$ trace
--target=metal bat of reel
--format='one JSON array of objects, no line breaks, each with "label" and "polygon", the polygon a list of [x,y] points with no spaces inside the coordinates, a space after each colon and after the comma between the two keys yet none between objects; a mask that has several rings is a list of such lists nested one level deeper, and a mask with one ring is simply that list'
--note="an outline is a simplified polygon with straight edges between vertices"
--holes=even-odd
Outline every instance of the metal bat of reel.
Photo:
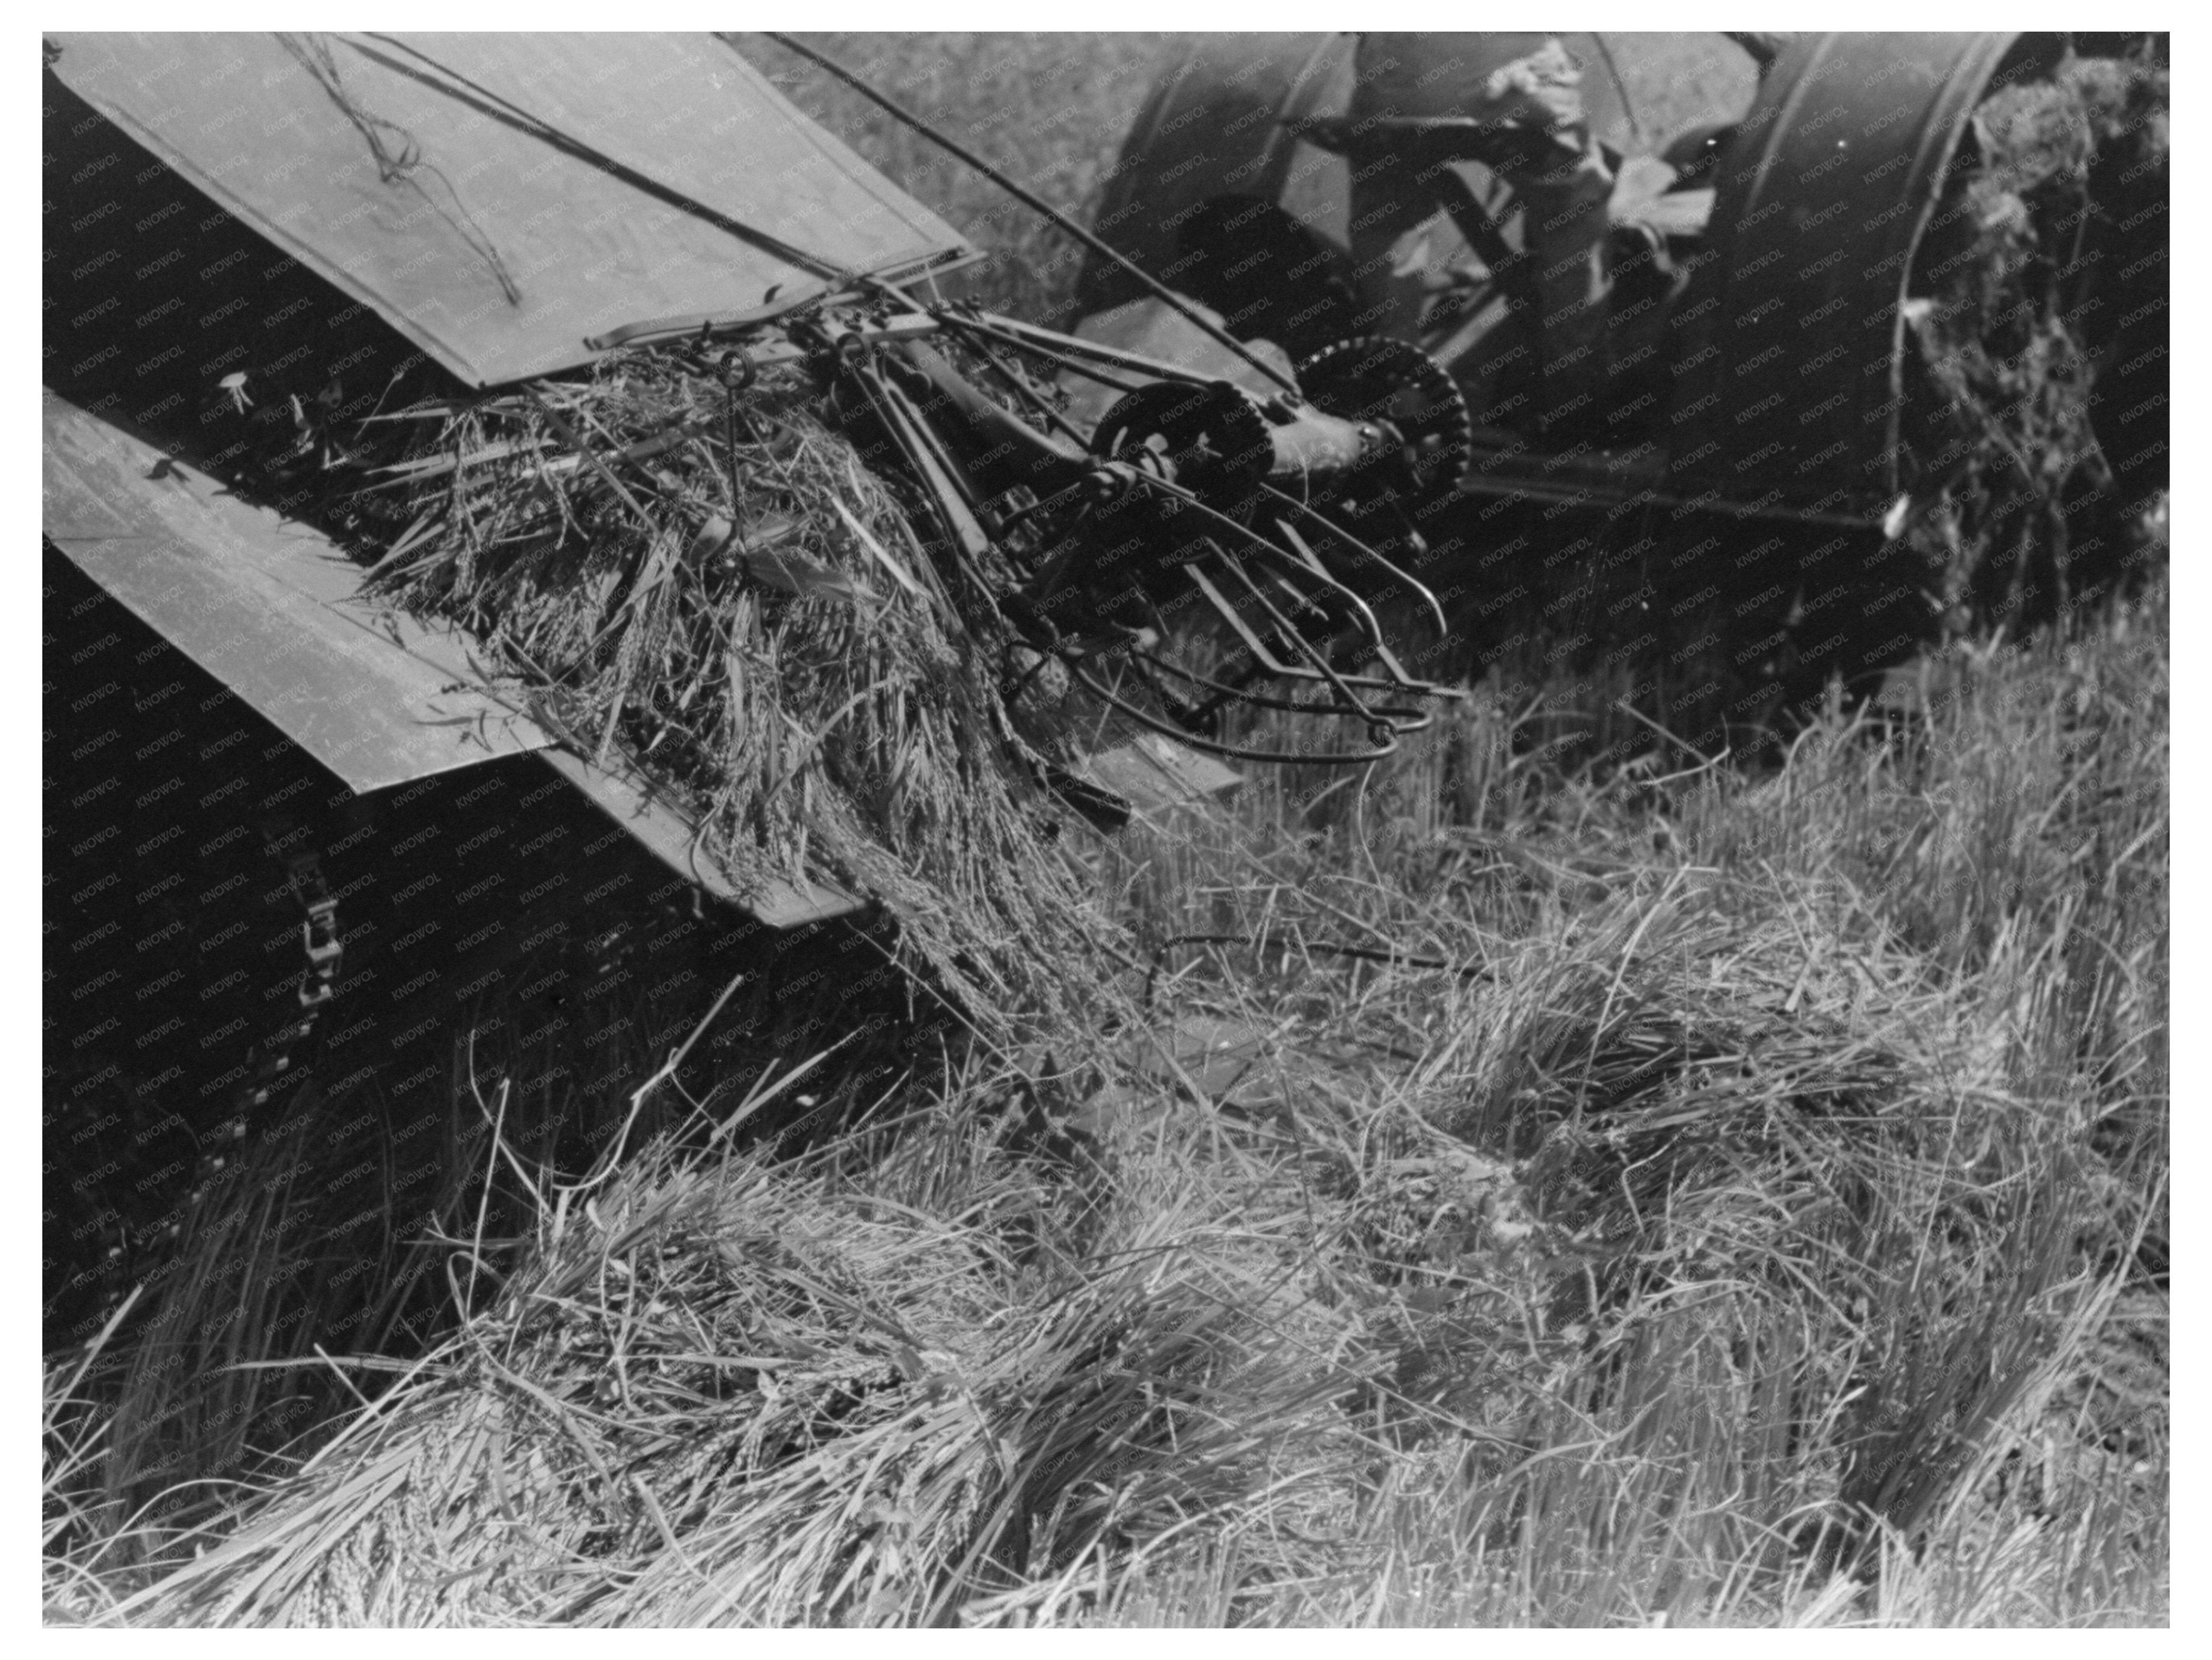
[{"label": "metal bat of reel", "polygon": [[[1125,662],[1171,726],[1105,682],[1089,660],[1071,661],[1071,672],[1094,695],[1143,726],[1237,759],[1358,764],[1380,758],[1434,718],[1429,710],[1365,694],[1431,695],[1396,660],[1367,600],[1322,561],[1315,540],[1423,592],[1389,562],[1270,480],[1315,483],[1357,472],[1394,441],[1382,429],[1274,410],[1224,382],[1139,386],[1110,408],[1093,435],[1093,451],[1123,470],[1129,484],[1120,497],[1097,508],[1063,566],[1039,583],[1042,603],[1065,602],[1054,579],[1071,581],[1101,619],[1133,634],[1115,659]],[[1360,723],[1368,738],[1365,748],[1277,750],[1223,744],[1218,737],[1221,711],[1232,703]],[[1235,676],[1218,680],[1172,660],[1158,648],[1170,632],[1159,604],[1197,597],[1224,623],[1249,660]],[[1258,690],[1269,680],[1326,691],[1325,699],[1282,697]],[[1272,538],[1253,524],[1272,508],[1277,513]],[[1373,659],[1384,674],[1360,675],[1352,666]],[[1298,532],[1299,519],[1320,532],[1313,541]],[[1098,557],[1102,539],[1120,561]]]},{"label": "metal bat of reel", "polygon": [[[1243,362],[1255,375],[1278,389],[1262,407],[1270,423],[1271,472],[1310,479],[1313,474],[1348,470],[1390,441],[1382,423],[1314,419],[1294,376],[1229,332],[1220,323],[1125,257],[1088,228],[1027,190],[945,133],[811,47],[780,33],[770,37],[823,70],[1060,228],[1097,256],[1113,263],[1161,304]],[[1338,614],[1355,617],[1366,653],[1383,664],[1394,690],[1419,696],[1439,696],[1443,689],[1413,679],[1389,654],[1372,612],[1324,568],[1312,546],[1291,530],[1289,517],[1276,520],[1295,552],[1280,548],[1249,527],[1249,508],[1236,502],[1226,514],[1182,493],[1182,485],[1164,476],[1174,441],[1168,434],[1158,449],[1142,434],[1143,446],[1158,458],[1149,462],[1128,452],[1128,423],[1100,473],[1069,477],[1066,467],[1043,466],[1025,514],[1038,514],[1045,500],[1065,515],[1070,497],[1136,489],[1195,506],[1230,532],[1230,542],[1261,553],[1271,550],[1298,570],[1296,580],[1284,584],[1280,562],[1268,575],[1281,586],[1294,614],[1329,616],[1337,600],[1352,602]],[[1356,764],[1389,753],[1400,734],[1416,728],[1399,710],[1362,702],[1346,677],[1268,599],[1218,538],[1207,535],[1177,545],[1200,547],[1250,591],[1294,662],[1284,663],[1272,654],[1254,650],[1255,672],[1328,684],[1333,700],[1316,712],[1364,719],[1373,746],[1368,751],[1303,756],[1249,755],[1246,758],[1325,760]],[[981,356],[1048,426],[1066,429],[1066,423],[1033,406],[1040,402],[977,336],[1071,367],[1127,392],[1133,390],[1101,366],[1120,363],[1156,380],[1187,384],[1194,378],[1168,365],[1142,362],[1128,354],[966,307],[931,307],[939,325],[964,330]],[[933,454],[926,422],[916,422],[878,386],[866,394],[911,461],[919,459],[923,479],[967,566],[972,568],[979,523],[974,500],[956,500],[966,481]],[[1064,568],[1047,574],[1032,593],[1006,595],[1000,609],[1012,619],[1030,618],[1032,647],[1059,657],[1087,688],[1154,730],[1170,730],[1100,685],[1080,655],[1068,651],[1050,611],[1057,578],[1069,575]],[[1322,539],[1351,547],[1363,569],[1387,572],[1425,601],[1442,629],[1443,615],[1433,597],[1340,525],[1328,525],[1299,501],[1270,486],[1263,476],[1249,494],[1271,496],[1274,508],[1322,529]],[[1246,453],[1236,417],[1215,410],[1213,429],[1200,446],[1217,463],[1236,465]],[[1237,611],[1211,584],[1194,584],[1250,648],[1255,643]],[[1206,724],[1202,713],[1187,710],[1173,735],[1223,754],[1231,752],[1189,727]],[[1017,452],[1044,435],[996,411],[1027,437],[1009,437]],[[1164,637],[1151,629],[1125,630],[1130,648],[1143,653],[1146,636]],[[1237,687],[1218,687],[1213,696],[1233,699],[1243,695]],[[1002,536],[1010,526],[1003,520],[992,528]],[[1059,472],[1057,483],[1046,483],[1043,474]],[[1136,660],[1166,667],[1147,654]],[[988,404],[968,387],[966,396]],[[1127,585],[1141,595],[1142,582]],[[1079,548],[1080,536],[1065,538]]]},{"label": "metal bat of reel", "polygon": [[[1266,418],[1279,460],[1259,488],[1273,514],[1291,514],[1319,544],[1336,553],[1331,569],[1371,571],[1422,601],[1441,632],[1445,619],[1427,589],[1336,520],[1319,514],[1303,496],[1316,489],[1328,495],[1334,513],[1341,494],[1334,485],[1359,480],[1370,491],[1380,482],[1436,494],[1455,483],[1472,457],[1472,415],[1448,372],[1425,354],[1397,340],[1354,336],[1316,353],[1305,362],[1316,384],[1299,398],[1244,399]],[[957,305],[939,313],[945,326],[977,349],[996,371],[1012,380],[1014,374],[995,355],[994,346],[1035,356],[1055,371],[1072,371],[1133,396],[1147,389],[1115,371],[1127,370],[1179,386],[1204,388],[1222,384],[1149,357]],[[1358,451],[1303,441],[1320,424],[1307,417],[1314,412],[1370,430]],[[1016,394],[1035,397],[1035,389],[1022,382]],[[1109,410],[1109,420],[1117,424],[1126,411]]]},{"label": "metal bat of reel", "polygon": [[[1087,447],[1030,424],[983,394],[921,339],[872,342],[820,319],[791,331],[836,362],[840,382],[902,456],[958,566],[1040,654],[1056,660],[1085,688],[1149,729],[1235,758],[1358,763],[1377,758],[1432,717],[1401,702],[1373,702],[1363,690],[1414,698],[1437,693],[1397,662],[1370,606],[1316,551],[1325,545],[1339,566],[1369,570],[1426,598],[1426,591],[1372,549],[1274,483],[1315,484],[1356,468],[1396,440],[1383,425],[1346,423],[1289,399],[1255,400],[1231,386],[1139,356],[960,307],[931,311],[945,333],[968,345],[1025,406],[1047,401],[998,352],[1007,350],[1124,385],[1118,370],[1148,375],[1111,409]],[[1221,707],[1237,700],[1319,718],[1356,718],[1370,733],[1365,749],[1282,751],[1224,747],[1212,734]],[[1156,649],[1170,632],[1160,609],[1197,599],[1225,621],[1253,660],[1239,684],[1212,681],[1166,659]],[[1096,672],[1103,660],[1133,669],[1158,711],[1136,704]],[[1322,702],[1268,698],[1253,687],[1268,678],[1325,689]],[[1017,571],[1012,589],[988,581],[985,569],[1002,558]],[[1250,521],[1263,507],[1276,514],[1279,540],[1253,530]],[[1381,678],[1351,672],[1352,660],[1381,663]],[[1163,683],[1173,679],[1201,695],[1194,703]]]}]

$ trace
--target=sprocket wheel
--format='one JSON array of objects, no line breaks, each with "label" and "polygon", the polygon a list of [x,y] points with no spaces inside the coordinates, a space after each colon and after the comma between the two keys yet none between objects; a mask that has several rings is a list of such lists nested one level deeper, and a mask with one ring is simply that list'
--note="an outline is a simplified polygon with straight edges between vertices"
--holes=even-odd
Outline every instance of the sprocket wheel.
[{"label": "sprocket wheel", "polygon": [[1182,481],[1218,500],[1235,502],[1251,494],[1267,476],[1273,447],[1265,418],[1248,394],[1225,381],[1195,384],[1160,381],[1141,386],[1116,401],[1100,421],[1092,437],[1092,450],[1101,457],[1170,470]]},{"label": "sprocket wheel", "polygon": [[1411,344],[1387,337],[1355,336],[1334,344],[1298,363],[1296,372],[1302,392],[1318,410],[1343,419],[1387,423],[1400,435],[1400,462],[1416,491],[1424,494],[1452,487],[1462,476],[1472,457],[1474,419],[1465,398],[1449,374],[1431,356]]}]

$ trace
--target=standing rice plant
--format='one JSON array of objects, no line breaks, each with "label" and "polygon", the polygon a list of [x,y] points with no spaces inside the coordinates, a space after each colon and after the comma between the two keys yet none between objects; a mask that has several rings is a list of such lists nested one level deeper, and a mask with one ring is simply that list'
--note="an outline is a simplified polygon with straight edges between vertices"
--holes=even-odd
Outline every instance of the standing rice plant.
[{"label": "standing rice plant", "polygon": [[[1844,885],[1863,912],[1944,981],[1981,1001],[2028,1090],[2079,1092],[2091,1104],[2094,1139],[2129,1191],[2148,1197],[2166,1161],[2170,854],[2166,595],[2162,584],[2087,625],[2044,636],[2025,648],[1954,652],[1920,671],[1915,713],[1896,721],[1834,708],[1800,736],[1788,767],[1770,781],[1721,781],[1685,803],[1680,832],[1700,859],[1731,871],[1790,866]],[[2146,1243],[2162,1252],[2162,1222]]]},{"label": "standing rice plant", "polygon": [[[1467,1100],[1441,1120],[1475,1144],[1526,1159],[1522,1179],[1538,1218],[1568,1232],[1580,1269],[1563,1278],[1551,1316],[1581,1332],[1593,1404],[1629,1414],[1645,1398],[1705,1449],[1683,1470],[1727,1470],[1711,1449],[1742,1441],[1743,1411],[1723,1377],[1759,1390],[1790,1380],[1768,1403],[1776,1460],[1765,1476],[1720,1477],[1765,1526],[1826,1500],[1914,1528],[1962,1476],[1964,1457],[2010,1409],[2076,1296],[2075,1242],[2099,1221],[2081,1116],[2010,1088],[2002,1057],[1978,1052],[1958,1009],[1849,909],[1810,895],[1781,904],[1705,879],[1687,878],[1598,910],[1584,925],[1529,942],[1468,1011]],[[1692,1374],[1669,1382],[1652,1355],[1680,1355]]]}]

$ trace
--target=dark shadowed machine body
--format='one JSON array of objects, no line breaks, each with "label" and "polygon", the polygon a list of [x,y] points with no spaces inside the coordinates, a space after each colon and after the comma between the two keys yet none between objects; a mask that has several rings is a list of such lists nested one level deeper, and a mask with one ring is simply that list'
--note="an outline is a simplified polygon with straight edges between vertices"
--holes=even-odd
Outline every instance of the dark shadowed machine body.
[{"label": "dark shadowed machine body", "polygon": [[[1386,336],[1425,352],[1459,384],[1474,435],[1455,496],[1423,505],[1426,557],[1415,569],[1443,595],[1471,662],[1540,635],[1597,657],[1645,659],[1645,684],[1712,736],[1775,702],[1899,660],[1940,626],[1929,565],[1899,529],[1955,475],[1945,400],[1927,384],[1914,326],[1967,254],[1958,180],[1977,157],[1977,111],[1994,93],[2047,76],[2063,56],[2145,49],[2121,37],[1936,33],[1770,36],[1567,35],[1585,122],[1613,179],[1601,239],[1608,304],[1569,398],[1547,398],[1537,376],[1553,325],[1532,277],[1527,211],[1506,179],[1512,159],[1480,125],[1486,79],[1544,47],[1547,35],[1227,35],[1199,40],[1152,89],[1099,204],[1097,228],[1120,251],[1302,362],[1346,336]],[[2096,364],[2089,404],[2110,481],[2074,494],[2073,581],[2094,592],[2127,557],[2126,521],[2166,482],[2164,178],[2101,174],[2087,234],[2076,227],[2060,307]],[[1094,258],[1082,276],[1079,331],[1134,338],[1145,301],[1117,267]]]}]

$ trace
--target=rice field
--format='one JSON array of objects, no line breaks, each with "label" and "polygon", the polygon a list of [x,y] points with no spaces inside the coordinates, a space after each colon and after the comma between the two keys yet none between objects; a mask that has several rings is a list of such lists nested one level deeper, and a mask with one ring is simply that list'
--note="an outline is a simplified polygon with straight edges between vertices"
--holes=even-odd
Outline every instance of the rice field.
[{"label": "rice field", "polygon": [[[860,1070],[834,1044],[729,1061],[703,1094],[679,1089],[665,1031],[635,1045],[626,1088],[559,1107],[628,1157],[565,1164],[530,1128],[552,1110],[492,1065],[455,1075],[449,1188],[376,1258],[277,1225],[317,1161],[358,1150],[272,1142],[134,1316],[151,1337],[47,1357],[44,1395],[44,1606],[48,1623],[149,1626],[2161,1626],[2170,1611],[2168,603],[2163,584],[2030,643],[1964,642],[1918,665],[1891,708],[1827,706],[1758,767],[1695,761],[1564,678],[1498,666],[1416,745],[1356,775],[1255,771],[1224,809],[1159,812],[1077,850],[1085,880],[1132,948],[1097,965],[1097,1023],[1037,1025]],[[1171,37],[810,37],[1056,201],[1088,198]],[[977,281],[1006,308],[1050,319],[1073,280],[1069,250],[767,44],[756,55],[799,102],[998,255]]]}]

